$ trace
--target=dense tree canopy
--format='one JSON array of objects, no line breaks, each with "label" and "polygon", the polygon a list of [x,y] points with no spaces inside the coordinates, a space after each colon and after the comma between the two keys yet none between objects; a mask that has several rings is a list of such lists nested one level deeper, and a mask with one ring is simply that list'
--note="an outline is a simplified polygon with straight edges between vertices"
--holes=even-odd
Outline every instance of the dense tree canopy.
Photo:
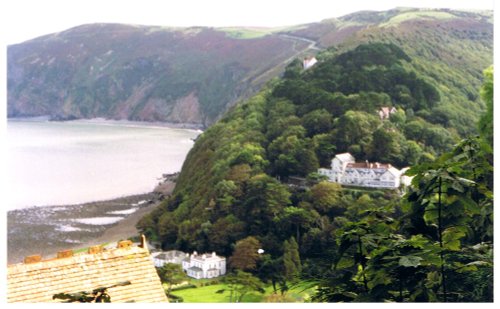
[{"label": "dense tree canopy", "polygon": [[[365,44],[345,53],[337,54],[329,50],[313,68],[303,71],[295,60],[281,80],[275,80],[250,100],[233,108],[226,116],[200,136],[187,157],[173,195],[158,208],[139,222],[138,228],[152,238],[159,240],[163,248],[218,252],[231,258],[232,267],[249,280],[254,276],[283,288],[297,276],[308,279],[319,288],[315,301],[491,301],[492,189],[492,154],[482,139],[468,138],[457,144],[463,136],[458,133],[469,131],[456,122],[456,118],[443,112],[438,85],[432,84],[418,71],[411,58],[394,44]],[[404,198],[399,191],[344,188],[337,184],[324,181],[316,173],[319,166],[328,167],[334,154],[348,151],[358,159],[390,163],[399,168],[412,165],[411,173],[415,176],[412,187]],[[381,107],[396,108],[394,113],[382,118],[379,113]],[[488,103],[489,88],[486,83],[482,93]],[[487,133],[488,120],[484,120],[480,130]],[[260,247],[266,253],[260,257],[255,254]]]}]

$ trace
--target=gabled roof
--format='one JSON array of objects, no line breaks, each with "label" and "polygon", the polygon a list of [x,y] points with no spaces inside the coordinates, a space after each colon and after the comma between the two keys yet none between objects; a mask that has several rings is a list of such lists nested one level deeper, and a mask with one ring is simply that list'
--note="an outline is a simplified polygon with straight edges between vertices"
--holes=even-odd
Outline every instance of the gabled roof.
[{"label": "gabled roof", "polygon": [[387,172],[388,172],[397,177],[399,177],[401,174],[400,170],[397,169],[393,167],[389,167],[391,168],[388,168]]},{"label": "gabled roof", "polygon": [[118,248],[111,250],[104,250],[100,247],[91,247],[88,253],[73,255],[73,251],[63,251],[60,258],[41,261],[41,256],[27,257],[25,263],[9,265],[7,272],[7,302],[58,302],[61,300],[53,300],[52,295],[59,293],[75,293],[83,291],[91,291],[96,288],[111,286],[128,280],[130,285],[114,287],[107,290],[112,302],[168,302],[165,293],[151,259],[149,252],[146,248],[131,246],[131,242],[127,241],[118,242]]},{"label": "gabled roof", "polygon": [[164,260],[171,260],[175,259],[180,261],[186,257],[186,253],[176,250],[172,250],[163,252],[160,253],[155,255],[154,258]]},{"label": "gabled roof", "polygon": [[334,157],[337,158],[342,162],[355,162],[355,158],[349,153],[341,153],[343,154],[338,154]]}]

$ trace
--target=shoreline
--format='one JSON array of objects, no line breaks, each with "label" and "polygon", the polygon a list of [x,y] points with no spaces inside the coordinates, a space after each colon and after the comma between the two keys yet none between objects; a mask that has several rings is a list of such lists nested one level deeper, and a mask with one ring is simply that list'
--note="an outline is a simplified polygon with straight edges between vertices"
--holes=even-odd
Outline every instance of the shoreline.
[{"label": "shoreline", "polygon": [[202,124],[192,123],[179,123],[154,121],[137,121],[133,120],[121,119],[93,118],[86,118],[64,119],[55,119],[48,116],[38,116],[34,117],[15,117],[7,118],[7,122],[10,121],[22,121],[45,122],[78,122],[96,124],[126,125],[136,126],[180,129],[195,130],[204,131],[206,128],[206,126]]},{"label": "shoreline", "polygon": [[7,211],[7,264],[22,263],[25,256],[36,255],[42,255],[42,259],[48,259],[54,257],[58,251],[72,249],[79,249],[101,244],[112,243],[138,235],[136,225],[139,220],[158,206],[166,197],[172,193],[175,186],[175,175],[164,175],[164,180],[150,193],[127,196],[109,200],[70,205],[33,207]]}]

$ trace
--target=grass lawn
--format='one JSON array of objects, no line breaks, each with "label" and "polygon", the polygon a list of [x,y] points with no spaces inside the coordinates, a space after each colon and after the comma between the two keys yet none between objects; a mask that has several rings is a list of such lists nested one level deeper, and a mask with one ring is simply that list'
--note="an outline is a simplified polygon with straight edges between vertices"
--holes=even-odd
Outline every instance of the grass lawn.
[{"label": "grass lawn", "polygon": [[[185,303],[230,303],[230,292],[225,284],[218,284],[216,285],[212,285],[200,287],[181,290],[177,291],[173,291],[172,294],[179,296],[183,298]],[[244,296],[242,302],[260,302],[264,296],[262,294],[255,292],[250,292]],[[215,292],[222,289],[227,289],[224,293],[220,294]]]},{"label": "grass lawn", "polygon": [[[199,286],[196,288],[192,288],[181,290],[171,292],[174,295],[182,297],[185,303],[230,303],[230,292],[227,288],[226,284],[221,284],[202,286],[199,284],[208,282],[210,280],[190,280],[190,283]],[[308,300],[312,292],[312,289],[306,289],[302,283],[290,289],[286,294],[285,299],[286,302],[303,302]],[[273,290],[272,286],[270,285],[265,288],[265,293],[261,294],[257,292],[250,292],[243,297],[242,302],[250,303],[255,302],[265,302],[268,297],[272,298]],[[225,293],[217,293],[215,292],[222,289],[226,289]]]}]

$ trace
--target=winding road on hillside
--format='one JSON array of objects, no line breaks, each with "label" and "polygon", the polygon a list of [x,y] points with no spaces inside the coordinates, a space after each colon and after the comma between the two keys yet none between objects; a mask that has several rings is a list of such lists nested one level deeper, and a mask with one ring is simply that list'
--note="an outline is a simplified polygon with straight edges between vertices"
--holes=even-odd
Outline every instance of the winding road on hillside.
[{"label": "winding road on hillside", "polygon": [[308,43],[309,43],[308,47],[302,51],[308,50],[310,49],[320,51],[324,49],[317,46],[317,42],[304,37],[302,37],[286,34],[278,34],[279,37],[292,40],[298,41],[302,41]]},{"label": "winding road on hillside", "polygon": [[277,35],[281,38],[286,40],[290,40],[296,43],[300,42],[304,42],[308,43],[307,47],[303,48],[297,49],[297,45],[295,43],[293,48],[295,52],[292,56],[286,59],[280,63],[259,74],[252,77],[246,77],[248,78],[242,81],[244,82],[248,80],[251,79],[253,84],[260,84],[261,80],[265,80],[266,76],[278,69],[280,70],[284,69],[287,65],[299,56],[309,50],[311,50],[315,53],[324,49],[317,46],[317,42],[307,38],[298,36],[290,35],[291,34],[278,33]]}]

